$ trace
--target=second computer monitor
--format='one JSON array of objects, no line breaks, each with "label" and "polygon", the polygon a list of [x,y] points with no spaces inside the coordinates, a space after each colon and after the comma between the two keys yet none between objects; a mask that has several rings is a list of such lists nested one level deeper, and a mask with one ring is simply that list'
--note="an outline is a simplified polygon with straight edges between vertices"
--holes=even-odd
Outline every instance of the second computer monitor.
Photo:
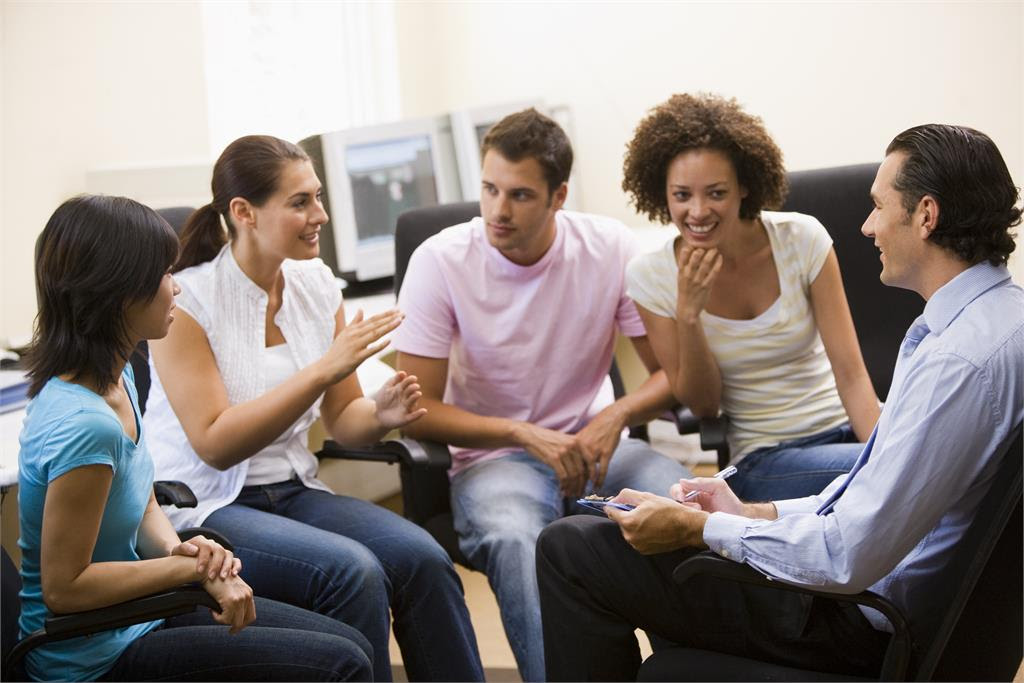
[{"label": "second computer monitor", "polygon": [[347,280],[366,281],[394,275],[394,230],[398,215],[408,209],[462,200],[449,120],[447,116],[428,118],[327,133],[300,141],[310,156],[325,188],[325,206],[330,217],[321,234],[321,257],[339,276]]}]

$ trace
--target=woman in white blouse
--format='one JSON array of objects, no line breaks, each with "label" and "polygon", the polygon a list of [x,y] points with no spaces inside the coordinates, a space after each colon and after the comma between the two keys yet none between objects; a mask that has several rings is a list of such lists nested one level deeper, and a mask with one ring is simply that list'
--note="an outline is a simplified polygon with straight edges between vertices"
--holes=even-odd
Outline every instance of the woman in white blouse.
[{"label": "woman in white blouse", "polygon": [[447,555],[423,529],[384,509],[359,499],[335,495],[316,478],[317,461],[307,448],[308,430],[319,415],[332,439],[347,445],[367,444],[423,415],[417,378],[398,373],[370,399],[363,395],[354,369],[388,342],[380,339],[400,324],[402,315],[394,310],[364,320],[359,311],[347,325],[342,297],[332,273],[318,257],[320,228],[328,219],[321,203],[321,185],[306,154],[294,144],[268,136],[246,136],[228,146],[214,165],[211,203],[194,212],[182,232],[182,253],[175,276],[180,286],[178,323],[166,338],[151,345],[152,386],[145,416],[158,478],[185,480],[200,500],[196,509],[168,511],[176,527],[204,524],[230,537],[256,594],[311,609],[357,627],[374,646],[374,678],[390,681],[389,611],[393,611],[396,636],[411,680],[482,680],[482,669],[460,582]]},{"label": "woman in white blouse", "polygon": [[652,110],[638,125],[625,158],[623,185],[637,209],[655,221],[674,224],[680,233],[659,251],[636,258],[627,270],[627,291],[637,304],[659,363],[665,369],[677,399],[702,418],[724,412],[730,417],[729,439],[737,472],[729,484],[745,500],[777,500],[814,494],[853,465],[879,416],[879,404],[860,352],[831,239],[822,225],[811,216],[763,210],[783,203],[786,187],[782,155],[759,119],[742,111],[735,101],[711,95],[677,95]]}]

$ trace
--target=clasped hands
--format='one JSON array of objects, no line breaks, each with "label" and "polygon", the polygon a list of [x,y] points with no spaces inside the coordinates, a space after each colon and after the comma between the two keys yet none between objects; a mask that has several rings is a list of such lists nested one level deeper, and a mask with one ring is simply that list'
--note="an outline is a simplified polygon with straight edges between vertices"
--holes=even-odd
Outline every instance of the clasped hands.
[{"label": "clasped hands", "polygon": [[621,409],[614,404],[598,413],[585,427],[575,434],[568,434],[527,423],[520,423],[517,441],[534,457],[552,467],[558,479],[562,496],[575,498],[583,494],[589,480],[596,491],[603,483],[612,457],[619,442],[626,419]]},{"label": "clasped hands", "polygon": [[171,547],[168,554],[196,558],[196,574],[201,578],[200,582],[204,589],[217,601],[221,608],[219,613],[211,611],[212,617],[216,622],[229,626],[229,633],[233,634],[238,632],[253,621],[256,616],[252,590],[240,577],[241,562],[233,553],[216,542],[201,535],[197,535],[186,541],[177,544]]}]

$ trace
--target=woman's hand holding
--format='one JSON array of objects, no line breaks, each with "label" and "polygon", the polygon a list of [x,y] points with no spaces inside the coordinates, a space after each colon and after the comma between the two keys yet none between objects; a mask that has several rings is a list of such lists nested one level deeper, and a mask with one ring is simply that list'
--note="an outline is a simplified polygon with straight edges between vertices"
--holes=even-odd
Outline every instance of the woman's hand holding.
[{"label": "woman's hand holding", "polygon": [[423,416],[428,411],[424,408],[417,408],[418,401],[423,396],[416,375],[409,375],[403,371],[399,371],[380,388],[373,396],[376,408],[376,416],[381,425],[389,430],[399,428],[408,424]]},{"label": "woman's hand holding", "polygon": [[722,266],[723,258],[716,248],[707,249],[697,248],[684,244],[680,250],[678,261],[679,268],[677,283],[677,313],[680,319],[690,323],[695,323],[706,306],[715,280]]},{"label": "woman's hand holding", "polygon": [[203,588],[217,601],[221,608],[220,614],[211,610],[212,617],[216,622],[230,626],[229,633],[234,634],[246,627],[256,618],[254,601],[252,589],[238,575],[225,578],[208,579],[202,582]]},{"label": "woman's hand holding", "polygon": [[168,555],[178,555],[197,558],[196,573],[208,579],[221,578],[238,575],[241,568],[241,561],[233,556],[232,552],[226,549],[218,543],[201,535],[197,535],[172,547]]},{"label": "woman's hand holding", "polygon": [[382,313],[378,314],[364,320],[362,310],[357,311],[353,319],[336,336],[331,346],[320,362],[325,365],[329,383],[333,384],[347,377],[365,360],[385,348],[390,341],[380,339],[398,327],[404,317],[396,308]]}]

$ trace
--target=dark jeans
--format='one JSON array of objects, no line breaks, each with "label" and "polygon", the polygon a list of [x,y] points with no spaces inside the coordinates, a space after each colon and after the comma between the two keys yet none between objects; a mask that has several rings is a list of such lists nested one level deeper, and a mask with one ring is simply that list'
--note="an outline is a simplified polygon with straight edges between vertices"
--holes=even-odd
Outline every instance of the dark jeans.
[{"label": "dark jeans", "polygon": [[372,647],[358,631],[338,621],[282,603],[256,598],[256,621],[235,635],[229,635],[228,627],[214,622],[208,609],[201,608],[191,613],[170,618],[159,628],[138,639],[129,646],[101,680],[112,681],[171,680],[177,681],[265,680],[282,681],[372,681]]},{"label": "dark jeans", "polygon": [[270,485],[244,487],[235,502],[209,515],[203,523],[230,538],[242,563],[242,575],[257,595],[305,608],[353,626],[363,634],[373,647],[374,680],[391,680],[389,643],[389,606],[394,615],[394,630],[410,680],[483,681],[483,671],[461,584],[449,557],[424,529],[372,503],[305,487],[301,482],[294,480]]},{"label": "dark jeans", "polygon": [[546,657],[546,672],[548,681],[635,680],[641,661],[634,629],[643,628],[658,642],[665,640],[696,648],[755,658],[795,667],[876,676],[890,635],[875,630],[854,605],[698,576],[680,587],[672,581],[672,569],[692,551],[679,551],[644,557],[628,546],[615,522],[590,516],[575,516],[554,522],[540,536],[537,549],[537,566]]},{"label": "dark jeans", "polygon": [[818,494],[837,477],[848,472],[853,466],[864,447],[847,424],[812,435],[787,441],[750,452],[737,465],[737,473],[727,481],[740,500],[755,502],[792,499]]}]

